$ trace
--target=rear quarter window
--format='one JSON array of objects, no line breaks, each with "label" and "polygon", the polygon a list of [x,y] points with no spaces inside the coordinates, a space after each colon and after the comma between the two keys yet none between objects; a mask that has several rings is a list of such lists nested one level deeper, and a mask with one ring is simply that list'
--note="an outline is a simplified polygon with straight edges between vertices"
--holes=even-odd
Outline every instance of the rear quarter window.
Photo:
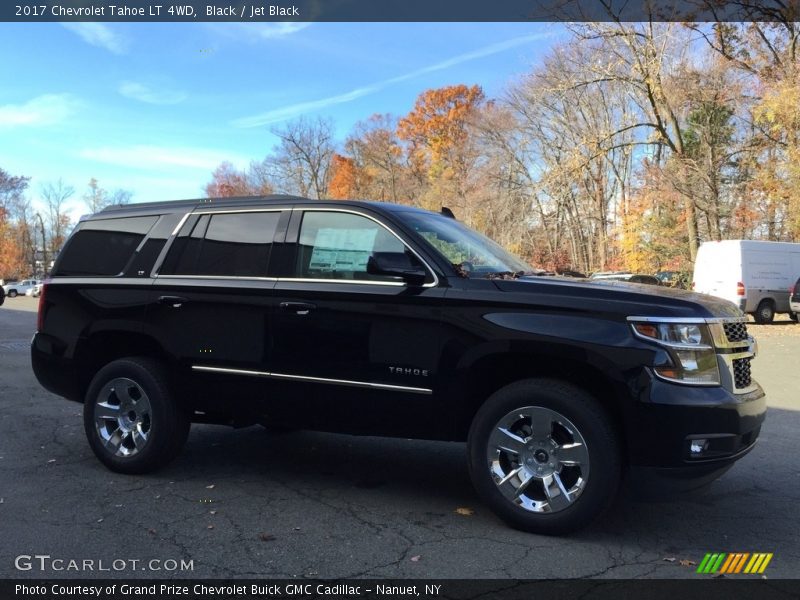
[{"label": "rear quarter window", "polygon": [[80,223],[62,251],[53,271],[53,276],[115,276],[121,274],[147,233],[160,217],[154,216],[91,220]]}]

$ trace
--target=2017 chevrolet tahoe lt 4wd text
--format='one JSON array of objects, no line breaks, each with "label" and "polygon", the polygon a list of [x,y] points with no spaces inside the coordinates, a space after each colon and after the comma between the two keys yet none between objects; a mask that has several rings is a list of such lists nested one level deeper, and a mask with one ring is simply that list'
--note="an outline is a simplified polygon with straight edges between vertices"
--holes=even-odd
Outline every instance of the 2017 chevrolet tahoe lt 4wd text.
[{"label": "2017 chevrolet tahoe lt 4wd text", "polygon": [[528,265],[450,216],[399,205],[278,197],[200,200],[111,207],[80,221],[62,251],[41,296],[37,330],[31,348],[34,372],[45,389],[83,404],[85,429],[94,454],[112,471],[140,474],[160,467],[179,453],[192,422],[246,425],[257,423],[356,434],[466,441],[470,476],[479,495],[499,516],[514,527],[538,533],[561,534],[586,525],[612,503],[623,475],[688,488],[717,478],[755,445],[765,414],[765,394],[749,373],[756,348],[739,310],[729,302],[702,295],[644,285],[562,278],[533,273]]}]

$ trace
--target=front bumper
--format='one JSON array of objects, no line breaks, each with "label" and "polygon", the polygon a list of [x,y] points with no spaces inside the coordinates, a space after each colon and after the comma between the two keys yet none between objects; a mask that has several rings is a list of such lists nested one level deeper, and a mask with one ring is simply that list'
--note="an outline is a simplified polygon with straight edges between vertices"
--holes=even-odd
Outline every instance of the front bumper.
[{"label": "front bumper", "polygon": [[749,452],[756,444],[766,413],[766,398],[762,389],[755,381],[747,394],[734,394],[722,387],[694,387],[666,382],[652,377],[626,421],[628,448],[628,462],[632,473],[646,470],[663,478],[675,480],[701,480],[718,477],[737,460]]}]

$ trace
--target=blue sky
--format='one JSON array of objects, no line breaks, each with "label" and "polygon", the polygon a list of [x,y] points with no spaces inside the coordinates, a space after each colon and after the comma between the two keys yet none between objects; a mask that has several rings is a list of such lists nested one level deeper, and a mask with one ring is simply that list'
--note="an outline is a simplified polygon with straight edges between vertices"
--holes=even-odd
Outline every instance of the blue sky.
[{"label": "blue sky", "polygon": [[75,217],[83,212],[80,199],[91,176],[107,189],[123,188],[133,192],[133,202],[198,197],[216,165],[225,159],[240,167],[264,157],[276,143],[270,129],[300,115],[331,117],[336,123],[338,136],[343,141],[355,122],[376,113],[406,114],[422,90],[457,83],[480,84],[489,96],[499,94],[508,83],[537,64],[549,48],[564,34],[561,25],[512,23],[491,24],[431,23],[154,23],[2,24],[0,33],[0,167],[14,175],[32,176],[30,196],[35,200],[40,184],[60,178],[77,190],[70,209]]}]

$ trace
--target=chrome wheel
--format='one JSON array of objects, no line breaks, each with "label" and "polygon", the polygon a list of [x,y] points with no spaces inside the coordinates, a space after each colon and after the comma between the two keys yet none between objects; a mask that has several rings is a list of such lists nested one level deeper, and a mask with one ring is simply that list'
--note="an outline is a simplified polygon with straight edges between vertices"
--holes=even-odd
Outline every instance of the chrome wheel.
[{"label": "chrome wheel", "polygon": [[105,449],[115,457],[129,457],[135,455],[143,449],[148,442],[151,428],[151,406],[149,398],[141,386],[131,379],[119,377],[112,380],[102,387],[96,399],[94,418],[96,430]]},{"label": "chrome wheel", "polygon": [[496,423],[489,435],[487,447],[488,468],[495,484],[505,498],[527,511],[538,513],[552,513],[561,511],[572,505],[584,491],[589,477],[589,455],[585,440],[575,425],[558,411],[542,407],[529,406],[509,412]]}]

